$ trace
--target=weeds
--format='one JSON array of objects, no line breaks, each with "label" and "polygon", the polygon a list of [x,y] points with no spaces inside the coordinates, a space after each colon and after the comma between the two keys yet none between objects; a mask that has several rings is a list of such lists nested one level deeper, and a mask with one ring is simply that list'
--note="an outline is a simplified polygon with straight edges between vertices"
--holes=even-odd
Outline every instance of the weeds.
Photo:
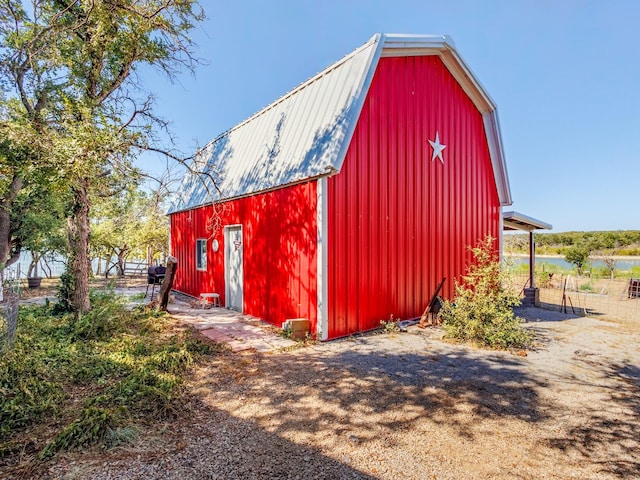
[{"label": "weeds", "polygon": [[92,294],[93,310],[74,322],[71,315],[57,313],[49,306],[21,308],[14,349],[0,357],[0,458],[11,453],[25,428],[49,432],[34,452],[40,460],[53,456],[59,451],[93,445],[109,448],[135,440],[140,425],[176,415],[181,407],[183,377],[200,356],[218,353],[223,349],[198,338],[193,331],[173,332],[164,315],[142,309],[127,310],[122,300],[108,293]]},{"label": "weeds", "polygon": [[399,320],[394,320],[393,315],[391,315],[389,321],[387,321],[381,320],[380,323],[385,333],[390,334],[400,332]]}]

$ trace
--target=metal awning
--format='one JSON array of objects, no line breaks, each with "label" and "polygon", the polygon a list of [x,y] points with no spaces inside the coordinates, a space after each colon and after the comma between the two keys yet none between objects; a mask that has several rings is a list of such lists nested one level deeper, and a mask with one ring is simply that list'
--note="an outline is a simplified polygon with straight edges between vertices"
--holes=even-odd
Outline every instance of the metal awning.
[{"label": "metal awning", "polygon": [[522,230],[531,232],[535,230],[551,230],[553,225],[514,211],[502,212],[503,220],[503,231]]}]

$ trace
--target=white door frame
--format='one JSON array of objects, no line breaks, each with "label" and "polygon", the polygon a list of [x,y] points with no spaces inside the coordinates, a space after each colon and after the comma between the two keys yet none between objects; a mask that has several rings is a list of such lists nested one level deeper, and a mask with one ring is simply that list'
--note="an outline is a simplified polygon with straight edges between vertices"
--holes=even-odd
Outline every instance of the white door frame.
[{"label": "white door frame", "polygon": [[229,257],[231,250],[234,246],[230,234],[231,229],[240,229],[241,246],[240,249],[241,254],[240,259],[240,305],[239,312],[243,314],[244,298],[244,274],[243,270],[244,266],[244,250],[243,229],[242,224],[233,224],[224,226],[224,238],[225,242],[224,261],[225,287],[225,308],[231,308],[229,298],[230,300],[230,274],[229,276],[230,262]]}]

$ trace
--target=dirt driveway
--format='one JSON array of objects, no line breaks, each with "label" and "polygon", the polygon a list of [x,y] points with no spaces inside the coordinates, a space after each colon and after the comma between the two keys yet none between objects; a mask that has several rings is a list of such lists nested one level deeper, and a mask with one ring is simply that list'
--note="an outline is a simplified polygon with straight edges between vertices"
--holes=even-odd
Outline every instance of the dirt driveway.
[{"label": "dirt driveway", "polygon": [[91,461],[79,458],[75,464],[53,466],[50,473],[54,477],[81,478],[267,479],[276,478],[313,479],[353,478],[378,479],[575,479],[640,478],[640,323],[613,323],[531,309],[521,312],[538,334],[539,346],[526,356],[505,352],[489,352],[443,342],[440,330],[419,331],[393,335],[366,335],[275,354],[232,354],[216,359],[198,371],[190,387],[195,398],[188,418],[172,424],[157,426],[166,433],[148,437],[138,445]]}]

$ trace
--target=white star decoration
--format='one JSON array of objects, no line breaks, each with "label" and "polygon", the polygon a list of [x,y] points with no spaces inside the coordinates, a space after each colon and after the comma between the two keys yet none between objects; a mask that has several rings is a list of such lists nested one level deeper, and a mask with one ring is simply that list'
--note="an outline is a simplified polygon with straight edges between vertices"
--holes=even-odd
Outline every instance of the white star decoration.
[{"label": "white star decoration", "polygon": [[432,162],[437,158],[441,161],[444,166],[444,162],[442,153],[446,146],[440,143],[439,132],[436,133],[435,141],[428,140],[428,141],[433,149]]}]

